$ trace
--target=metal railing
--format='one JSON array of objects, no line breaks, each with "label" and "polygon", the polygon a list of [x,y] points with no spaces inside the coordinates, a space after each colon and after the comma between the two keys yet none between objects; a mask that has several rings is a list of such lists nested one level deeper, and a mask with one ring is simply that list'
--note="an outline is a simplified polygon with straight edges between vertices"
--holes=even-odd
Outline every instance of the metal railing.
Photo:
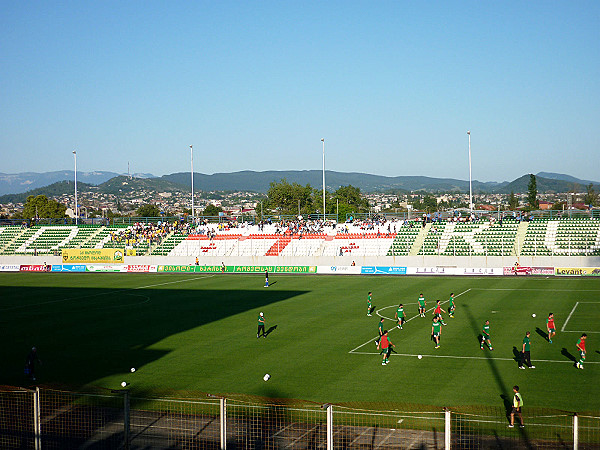
[{"label": "metal railing", "polygon": [[526,408],[523,412],[523,429],[517,416],[514,429],[509,427],[509,412],[506,406],[465,406],[446,408],[419,405],[360,403],[325,404],[291,399],[272,399],[234,394],[218,396],[197,393],[183,398],[135,397],[127,389],[86,393],[37,388],[33,390],[3,386],[0,390],[0,448],[41,449],[64,449],[87,448],[103,449],[188,448],[196,449],[257,448],[273,449],[286,448],[366,449],[383,448],[432,448],[439,449],[462,448],[598,448],[600,444],[600,413],[576,413],[544,408]]}]

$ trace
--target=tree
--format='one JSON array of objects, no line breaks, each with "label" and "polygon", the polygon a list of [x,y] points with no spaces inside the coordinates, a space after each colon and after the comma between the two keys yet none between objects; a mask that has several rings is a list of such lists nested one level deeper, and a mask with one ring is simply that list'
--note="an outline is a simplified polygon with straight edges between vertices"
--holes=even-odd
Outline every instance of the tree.
[{"label": "tree", "polygon": [[313,201],[317,204],[316,200],[317,194],[309,184],[302,186],[297,183],[290,184],[285,178],[278,182],[271,182],[267,195],[267,200],[263,206],[272,209],[276,209],[283,214],[298,214],[299,208],[301,213],[309,213],[313,212]]},{"label": "tree", "polygon": [[218,216],[220,212],[223,212],[223,209],[213,204],[208,204],[206,208],[204,209],[203,214],[205,216]]},{"label": "tree", "polygon": [[33,196],[32,195],[27,197],[23,212],[23,217],[28,219],[31,218],[64,218],[67,207],[65,205],[54,200],[48,198],[44,195]]},{"label": "tree", "polygon": [[590,183],[586,188],[586,193],[584,197],[584,202],[586,205],[590,205],[594,206],[597,205],[597,198],[598,200],[597,194],[594,187],[592,183]]},{"label": "tree", "polygon": [[510,211],[511,210],[514,210],[518,208],[519,204],[519,200],[516,197],[513,191],[511,191],[508,202]]},{"label": "tree", "polygon": [[537,184],[535,175],[530,174],[530,180],[528,186],[528,198],[527,196],[528,201],[529,209],[533,210],[539,208],[539,203],[537,197]]},{"label": "tree", "polygon": [[160,217],[160,209],[154,204],[147,204],[140,206],[136,211],[136,215],[139,217]]}]

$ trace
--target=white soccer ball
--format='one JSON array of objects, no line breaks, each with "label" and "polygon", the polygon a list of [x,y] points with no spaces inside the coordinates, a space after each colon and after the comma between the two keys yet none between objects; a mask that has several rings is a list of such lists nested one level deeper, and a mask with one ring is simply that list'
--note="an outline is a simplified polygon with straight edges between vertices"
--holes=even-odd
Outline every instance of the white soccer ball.
[{"label": "white soccer ball", "polygon": [[121,384],[122,387],[126,387],[127,385],[127,384],[124,380]]},{"label": "white soccer ball", "polygon": [[423,356],[419,354],[418,357],[418,359],[422,359],[423,357]]},{"label": "white soccer ball", "polygon": [[532,317],[535,318],[536,316],[535,312],[534,314],[533,312]]},{"label": "white soccer ball", "polygon": [[270,373],[269,375],[268,373],[264,375],[263,379],[265,382],[269,380],[271,376],[270,377]]},{"label": "white soccer ball", "polygon": [[130,370],[132,373],[136,371],[136,370],[133,366]]}]

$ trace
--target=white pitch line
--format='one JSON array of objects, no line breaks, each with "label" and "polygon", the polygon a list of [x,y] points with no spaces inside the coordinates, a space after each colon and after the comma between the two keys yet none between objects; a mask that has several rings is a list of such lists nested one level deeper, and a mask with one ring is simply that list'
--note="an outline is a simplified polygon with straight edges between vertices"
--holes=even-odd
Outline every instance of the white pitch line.
[{"label": "white pitch line", "polygon": [[[33,304],[20,305],[18,306],[0,309],[0,312],[10,311],[14,310],[23,309],[57,303],[86,298],[89,298],[106,295],[129,291],[142,289],[164,285],[185,282],[212,277],[215,275],[206,275],[208,276],[203,276],[191,278],[187,279],[149,285],[126,289],[120,289],[112,291],[106,292],[102,292],[94,294],[81,296],[72,297]],[[98,289],[96,288],[88,288],[91,289]]]},{"label": "white pitch line", "polygon": [[565,328],[568,322],[575,311],[579,303],[580,302],[576,302],[573,308],[568,316],[561,329],[561,333],[565,331]]},{"label": "white pitch line", "polygon": [[596,289],[583,289],[579,290],[573,289],[545,289],[523,288],[476,288],[476,287],[472,290],[495,291],[528,291],[551,292],[600,292],[600,290]]},{"label": "white pitch line", "polygon": [[[380,336],[376,336],[374,340],[373,338],[366,342],[360,345],[354,349],[348,352],[348,353],[352,353],[359,349],[360,348],[372,342]],[[470,288],[460,293],[455,296],[455,299],[460,296],[470,291],[472,289]],[[407,323],[417,317],[419,317],[419,314],[418,314],[408,319],[403,323]],[[379,311],[386,308],[390,307],[391,306],[387,306],[376,311],[376,314],[381,317],[386,318],[378,314]],[[425,311],[427,313],[431,311],[436,308],[434,307],[431,308]],[[444,304],[448,302],[448,299],[447,301],[441,302],[441,304]],[[390,330],[388,330],[388,332],[393,330],[396,329],[395,327]],[[387,319],[390,320],[392,319]]]},{"label": "white pitch line", "polygon": [[[507,358],[497,357],[489,358],[483,357],[465,356],[443,355],[421,355],[425,358],[436,358],[459,359],[484,360],[509,361],[516,362],[514,358]],[[564,363],[576,364],[571,360],[544,360],[537,359],[531,361],[534,362]],[[418,355],[414,354],[408,354],[398,353],[392,352],[391,356],[418,357]],[[380,355],[380,353],[370,352],[353,352],[354,354],[375,355]],[[600,362],[592,362],[586,361],[585,364],[600,364]]]}]

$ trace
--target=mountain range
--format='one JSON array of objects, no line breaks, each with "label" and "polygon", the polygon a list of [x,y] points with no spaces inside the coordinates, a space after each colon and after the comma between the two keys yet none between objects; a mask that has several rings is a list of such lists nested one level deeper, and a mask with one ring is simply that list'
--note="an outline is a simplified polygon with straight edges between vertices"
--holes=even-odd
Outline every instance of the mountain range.
[{"label": "mountain range", "polygon": [[[388,191],[403,192],[419,191],[436,192],[469,192],[469,182],[465,180],[419,176],[405,176],[391,177],[360,173],[351,173],[326,171],[326,185],[328,190],[336,190],[339,186],[352,185],[358,187],[364,192],[384,192]],[[291,183],[308,184],[317,188],[322,187],[322,172],[318,170],[307,170],[303,171],[245,171],[207,175],[199,173],[194,173],[194,189],[200,191],[249,191],[266,193],[271,182],[277,182],[284,179]],[[141,174],[131,177],[109,172],[99,171],[97,172],[78,172],[78,188],[79,192],[90,191],[118,194],[144,189],[162,192],[171,192],[191,189],[190,173],[175,173],[155,178],[149,174]],[[73,191],[73,171],[68,171],[42,173],[0,174],[0,203],[21,202],[29,195],[43,195],[54,196],[68,194]],[[583,191],[588,184],[592,183],[599,189],[600,183],[576,178],[569,175],[553,173],[541,172],[536,175],[538,193],[555,192]],[[528,174],[509,182],[488,182],[472,181],[473,193],[490,193],[507,194],[511,192],[520,193],[526,192],[530,178]]]}]

